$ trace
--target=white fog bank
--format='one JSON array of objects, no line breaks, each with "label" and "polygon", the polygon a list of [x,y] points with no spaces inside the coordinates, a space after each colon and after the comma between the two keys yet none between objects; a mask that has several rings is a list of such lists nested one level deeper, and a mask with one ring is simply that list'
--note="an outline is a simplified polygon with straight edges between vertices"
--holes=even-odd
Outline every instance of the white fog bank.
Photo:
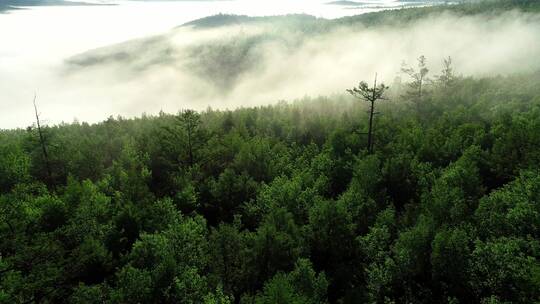
[{"label": "white fog bank", "polygon": [[[370,80],[376,71],[387,83],[393,80],[403,60],[413,63],[420,54],[427,57],[433,73],[437,73],[443,57],[452,56],[458,73],[483,76],[536,70],[540,68],[540,39],[540,17],[512,12],[493,18],[444,15],[419,21],[403,28],[340,28],[320,35],[306,36],[293,30],[279,33],[280,39],[265,39],[250,46],[246,52],[246,60],[225,64],[234,71],[212,70],[212,64],[220,59],[201,48],[205,53],[199,56],[193,46],[217,44],[231,51],[230,44],[270,33],[276,35],[270,26],[251,25],[202,30],[186,28],[169,29],[193,19],[218,13],[261,15],[304,13],[330,18],[359,12],[334,6],[326,6],[316,1],[284,1],[280,4],[247,0],[250,4],[240,5],[242,1],[132,3],[111,7],[49,7],[20,11],[0,16],[0,120],[0,128],[25,127],[33,122],[32,96],[36,91],[41,113],[50,123],[69,122],[76,118],[82,121],[97,122],[111,115],[137,116],[142,113],[175,112],[182,108],[204,109],[209,106],[220,109],[267,104],[283,99],[289,100],[308,95],[314,96],[342,92],[360,80]],[[77,66],[69,62],[74,58],[84,61],[87,57],[96,62]],[[114,46],[119,42],[147,36],[156,37]],[[113,46],[89,51],[107,45]]]}]

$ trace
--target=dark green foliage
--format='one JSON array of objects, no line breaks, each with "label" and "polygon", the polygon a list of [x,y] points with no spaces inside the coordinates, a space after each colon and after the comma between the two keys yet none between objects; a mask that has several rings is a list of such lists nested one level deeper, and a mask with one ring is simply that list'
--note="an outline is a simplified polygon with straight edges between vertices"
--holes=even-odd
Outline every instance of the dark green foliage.
[{"label": "dark green foliage", "polygon": [[326,303],[326,291],[328,283],[324,274],[316,274],[312,267],[311,263],[307,260],[303,259],[299,259],[293,271],[286,274],[282,273],[278,273],[266,283],[261,293],[255,297],[254,302],[257,304],[286,304],[290,303],[299,304],[309,303],[316,304],[321,304]]}]

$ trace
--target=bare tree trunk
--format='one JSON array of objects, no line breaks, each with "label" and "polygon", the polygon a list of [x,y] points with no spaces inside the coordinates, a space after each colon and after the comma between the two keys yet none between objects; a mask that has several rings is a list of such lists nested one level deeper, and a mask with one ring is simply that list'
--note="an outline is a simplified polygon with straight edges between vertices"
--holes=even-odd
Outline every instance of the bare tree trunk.
[{"label": "bare tree trunk", "polygon": [[368,149],[368,153],[372,155],[373,150],[372,137],[373,137],[372,133],[373,129],[373,125],[374,107],[374,103],[376,99],[375,93],[376,91],[377,77],[377,73],[375,76],[374,84],[373,97],[371,101],[370,99],[370,116],[369,121],[368,140],[368,145],[367,143]]},{"label": "bare tree trunk", "polygon": [[358,86],[347,90],[353,96],[365,101],[369,102],[369,122],[368,131],[367,146],[368,154],[373,154],[374,130],[374,116],[378,114],[375,110],[375,101],[385,99],[383,95],[385,91],[389,88],[382,83],[377,88],[377,73],[375,76],[373,87],[371,88],[367,82],[361,81]]},{"label": "bare tree trunk", "polygon": [[419,86],[418,99],[416,103],[416,108],[417,114],[420,118],[420,107],[422,102],[423,92],[423,80],[424,76],[422,75],[421,74],[419,81]]},{"label": "bare tree trunk", "polygon": [[423,82],[423,77],[422,75],[419,81],[419,102],[421,102],[422,98],[422,92],[423,94],[422,90]]},{"label": "bare tree trunk", "polygon": [[47,178],[50,185],[53,185],[52,176],[52,172],[50,164],[49,159],[48,153],[45,141],[41,127],[39,116],[36,104],[36,96],[35,94],[33,102],[35,111],[36,120],[38,131],[41,146],[46,168],[47,174]]},{"label": "bare tree trunk", "polygon": [[192,128],[193,127],[189,126],[188,133],[188,143],[189,161],[189,166],[192,167],[193,167],[194,161],[193,151],[192,142]]}]

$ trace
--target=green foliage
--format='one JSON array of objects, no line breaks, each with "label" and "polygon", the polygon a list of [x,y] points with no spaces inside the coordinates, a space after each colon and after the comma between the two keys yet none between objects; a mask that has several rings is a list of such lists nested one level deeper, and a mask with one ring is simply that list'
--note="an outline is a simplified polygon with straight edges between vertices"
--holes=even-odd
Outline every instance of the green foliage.
[{"label": "green foliage", "polygon": [[314,271],[310,262],[304,259],[299,259],[293,271],[286,274],[281,272],[277,274],[265,284],[262,293],[257,295],[254,302],[257,304],[284,304],[289,303],[302,304],[306,303],[321,304],[326,303],[326,291],[328,284],[324,273],[318,274]]},{"label": "green foliage", "polygon": [[227,296],[219,286],[214,293],[210,293],[206,296],[204,298],[204,304],[231,304],[233,303],[231,297]]},{"label": "green foliage", "polygon": [[537,171],[525,171],[514,181],[502,188],[481,199],[475,214],[478,222],[478,227],[480,235],[484,238],[501,237],[521,237],[525,238],[529,237],[538,238],[540,234],[540,206],[538,202],[540,201],[540,181]]},{"label": "green foliage", "polygon": [[24,152],[15,138],[13,140],[6,136],[0,136],[0,192],[9,192],[15,185],[30,181],[30,157],[26,154]]},{"label": "green foliage", "polygon": [[523,303],[539,300],[540,276],[540,264],[538,260],[538,240],[530,241],[521,239],[509,238],[503,237],[495,240],[486,242],[478,241],[475,249],[472,253],[471,282],[472,286],[476,293],[482,297],[490,297],[494,296],[503,301],[514,301],[519,303]]},{"label": "green foliage", "polygon": [[286,271],[291,269],[295,261],[300,257],[303,252],[302,241],[299,227],[295,224],[293,216],[291,213],[282,208],[272,210],[266,215],[261,224],[253,236],[252,241],[253,258],[252,259],[253,267],[257,272],[255,283],[259,285],[278,271]]},{"label": "green foliage", "polygon": [[469,278],[468,274],[471,264],[471,253],[472,241],[468,231],[462,228],[457,228],[453,229],[440,231],[436,234],[432,243],[431,263],[433,279],[441,285],[440,288],[447,294],[464,299],[470,296],[472,292],[470,287],[467,283]]},{"label": "green foliage", "polygon": [[228,224],[221,224],[215,229],[213,229],[209,237],[210,251],[209,265],[210,271],[217,281],[222,283],[221,291],[238,298],[246,291],[252,287],[252,280],[256,275],[253,270],[247,262],[252,258],[252,254],[249,244],[251,234],[245,231],[240,231],[241,225],[238,216],[232,225]]}]

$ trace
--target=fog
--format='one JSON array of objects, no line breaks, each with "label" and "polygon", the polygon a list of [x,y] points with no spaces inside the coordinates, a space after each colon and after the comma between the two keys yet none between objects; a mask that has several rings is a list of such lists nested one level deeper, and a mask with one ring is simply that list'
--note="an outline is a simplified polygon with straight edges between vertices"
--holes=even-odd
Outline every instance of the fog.
[{"label": "fog", "polygon": [[0,15],[0,119],[0,128],[25,127],[32,123],[32,97],[37,92],[41,114],[51,124],[75,119],[92,122],[103,120],[110,115],[137,116],[144,112],[154,114],[161,110],[174,113],[183,108],[205,109],[210,106],[219,109],[268,104],[302,97],[339,93],[362,80],[370,80],[376,72],[389,84],[397,77],[402,60],[413,64],[416,57],[426,55],[433,76],[440,70],[443,57],[452,56],[457,72],[464,75],[480,76],[538,70],[540,66],[540,17],[514,12],[494,17],[459,17],[447,14],[415,22],[405,27],[337,28],[320,33],[310,33],[290,23],[258,23],[203,29],[188,27],[174,27],[187,21],[221,12],[254,15],[271,15],[291,13],[308,13],[319,17],[332,18],[358,13],[354,10],[317,3],[311,6],[301,1],[283,1],[283,5],[261,1],[258,5],[241,5],[226,1],[213,2],[191,3],[188,10],[179,3],[131,3],[113,7],[41,8]]}]

